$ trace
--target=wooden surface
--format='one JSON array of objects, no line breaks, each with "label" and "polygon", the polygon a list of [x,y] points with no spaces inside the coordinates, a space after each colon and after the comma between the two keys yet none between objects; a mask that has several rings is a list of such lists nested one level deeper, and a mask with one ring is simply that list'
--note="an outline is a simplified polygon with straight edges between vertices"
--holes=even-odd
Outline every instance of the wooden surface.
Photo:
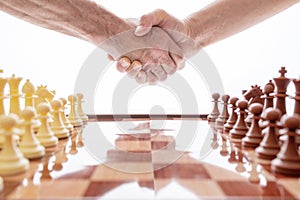
[{"label": "wooden surface", "polygon": [[[71,137],[60,141],[59,146],[47,149],[47,154],[44,158],[30,161],[30,169],[26,173],[4,177],[4,189],[1,193],[1,198],[14,199],[59,199],[87,197],[92,198],[102,197],[106,199],[165,199],[195,199],[199,198],[218,199],[227,197],[240,199],[245,198],[256,199],[295,199],[300,198],[300,177],[288,177],[270,172],[268,164],[256,164],[257,160],[251,150],[239,150],[230,144],[226,136],[215,132],[206,121],[197,119],[170,119],[161,123],[157,128],[143,118],[136,121],[124,120],[116,127],[115,122],[107,120],[100,121],[94,120],[83,127],[78,127]],[[197,123],[198,127],[191,136],[191,141],[183,143],[185,135],[189,137],[188,132],[180,133],[181,123],[193,123]],[[100,134],[104,135],[109,145],[97,140]],[[103,150],[104,156],[96,155],[99,148],[99,155]],[[94,131],[93,127],[100,127],[99,131]],[[124,127],[120,131],[120,126]]]}]

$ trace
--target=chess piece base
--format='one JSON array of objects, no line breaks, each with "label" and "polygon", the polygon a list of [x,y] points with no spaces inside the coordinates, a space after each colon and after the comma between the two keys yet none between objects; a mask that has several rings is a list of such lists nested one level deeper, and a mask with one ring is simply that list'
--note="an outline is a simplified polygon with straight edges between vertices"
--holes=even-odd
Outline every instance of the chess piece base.
[{"label": "chess piece base", "polygon": [[29,169],[29,161],[25,158],[20,158],[11,160],[1,159],[0,157],[0,175],[12,175],[24,172],[28,169]]},{"label": "chess piece base", "polygon": [[284,161],[278,158],[277,158],[273,160],[271,164],[271,169],[276,172],[279,173],[292,176],[299,176],[300,174],[300,159],[297,161],[292,161],[284,160]]},{"label": "chess piece base", "polygon": [[29,159],[35,159],[43,157],[45,154],[45,149],[42,145],[32,144],[30,145],[20,145],[20,147],[19,147],[24,156],[25,157]]}]

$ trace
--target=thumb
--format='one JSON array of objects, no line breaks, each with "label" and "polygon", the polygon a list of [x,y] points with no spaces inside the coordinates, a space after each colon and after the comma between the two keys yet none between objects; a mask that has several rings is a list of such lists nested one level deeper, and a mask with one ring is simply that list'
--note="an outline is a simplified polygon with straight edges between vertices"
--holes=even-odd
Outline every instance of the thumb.
[{"label": "thumb", "polygon": [[138,25],[135,31],[135,35],[138,36],[143,36],[150,32],[152,26],[159,26],[163,23],[166,13],[164,10],[158,9],[148,14],[144,15],[140,18],[140,25]]}]

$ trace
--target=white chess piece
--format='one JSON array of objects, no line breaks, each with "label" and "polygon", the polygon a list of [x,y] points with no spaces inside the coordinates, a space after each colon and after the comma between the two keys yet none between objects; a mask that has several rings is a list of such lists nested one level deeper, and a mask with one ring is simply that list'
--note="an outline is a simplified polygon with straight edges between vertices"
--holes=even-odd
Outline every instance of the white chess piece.
[{"label": "white chess piece", "polygon": [[33,131],[34,119],[35,115],[35,111],[33,107],[26,107],[25,109],[20,112],[20,115],[24,120],[23,124],[24,128],[24,135],[19,145],[20,150],[21,150],[26,158],[31,159],[39,158],[45,155],[45,149],[40,143],[36,137]]},{"label": "white chess piece", "polygon": [[50,109],[50,107],[48,103],[40,103],[37,107],[37,111],[39,115],[38,117],[41,123],[41,125],[37,134],[38,135],[36,135],[41,144],[45,147],[55,146],[58,144],[58,140],[57,137],[55,137],[53,132],[50,129],[49,124],[49,120],[51,117],[50,113],[49,115]]},{"label": "white chess piece", "polygon": [[68,137],[69,136],[69,132],[66,128],[62,121],[60,113],[61,107],[62,109],[62,104],[60,100],[54,100],[50,102],[51,105],[53,110],[52,112],[53,118],[53,122],[51,124],[51,129],[56,137],[60,138],[59,139]]},{"label": "white chess piece", "polygon": [[19,85],[22,79],[21,77],[16,77],[13,73],[12,77],[11,77],[7,79],[10,90],[10,106],[9,113],[13,113],[17,115],[18,115],[20,111],[20,107],[19,96],[20,98],[19,89]]},{"label": "white chess piece", "polygon": [[73,126],[82,126],[83,124],[83,123],[80,117],[77,112],[76,105],[77,97],[74,95],[70,95],[68,98],[68,99],[70,103],[70,113],[68,117],[68,118],[70,122]]},{"label": "white chess piece", "polygon": [[62,104],[62,109],[60,111],[61,118],[66,128],[70,131],[74,130],[73,129],[73,127],[70,123],[65,114],[65,105],[67,104],[67,100],[65,98],[61,98],[58,100],[61,100]]},{"label": "white chess piece", "polygon": [[3,178],[1,176],[0,178],[0,192],[3,190],[4,186]]},{"label": "white chess piece", "polygon": [[77,112],[83,122],[86,122],[88,119],[87,115],[83,112],[82,108],[83,98],[84,97],[82,93],[77,93],[77,101],[78,103],[77,108]]},{"label": "white chess piece", "polygon": [[14,114],[11,114],[7,116],[1,116],[0,123],[1,129],[2,127],[2,133],[0,133],[5,135],[5,140],[2,151],[1,150],[0,157],[0,174],[3,175],[10,175],[20,173],[26,171],[29,167],[29,161],[25,158],[24,157],[22,153],[17,147],[17,145],[13,139],[13,135],[18,133],[18,129],[15,128],[17,124],[18,117]]}]

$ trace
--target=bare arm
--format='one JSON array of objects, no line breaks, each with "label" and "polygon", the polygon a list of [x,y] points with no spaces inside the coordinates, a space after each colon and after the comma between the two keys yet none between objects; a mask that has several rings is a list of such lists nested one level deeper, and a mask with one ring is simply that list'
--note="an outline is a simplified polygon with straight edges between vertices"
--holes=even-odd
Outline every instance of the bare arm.
[{"label": "bare arm", "polygon": [[116,16],[90,0],[49,0],[51,1],[43,0],[0,0],[0,10],[1,10],[28,22],[56,31],[86,40],[97,45],[98,44],[107,38],[118,33],[131,29],[131,28],[126,21]]},{"label": "bare arm", "polygon": [[248,28],[280,12],[299,2],[299,0],[218,0],[213,3],[205,8],[189,16],[184,20],[188,28],[189,33],[187,34],[189,35],[198,42],[204,47],[211,44],[235,34]]}]

